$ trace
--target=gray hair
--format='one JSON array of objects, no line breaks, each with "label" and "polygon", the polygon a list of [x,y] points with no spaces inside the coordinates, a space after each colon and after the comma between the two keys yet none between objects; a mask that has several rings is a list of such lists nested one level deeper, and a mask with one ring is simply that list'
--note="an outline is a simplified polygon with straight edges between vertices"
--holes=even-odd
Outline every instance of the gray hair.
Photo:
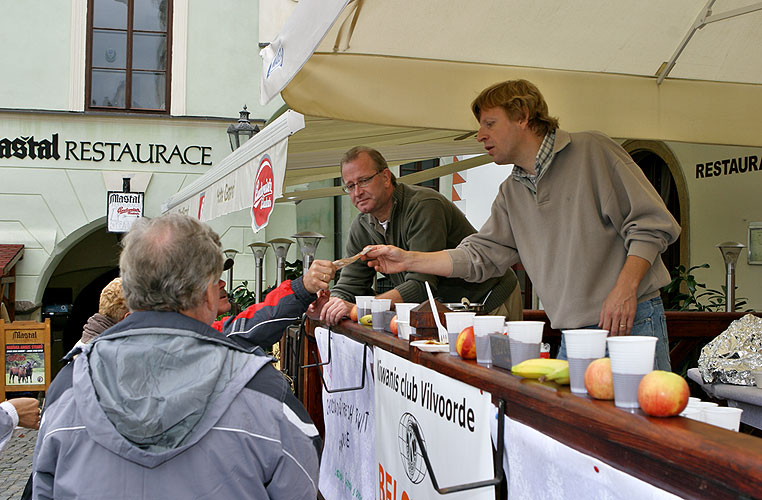
[{"label": "gray hair", "polygon": [[211,281],[218,278],[222,272],[223,260],[219,237],[210,227],[186,215],[169,214],[153,219],[140,218],[135,222],[123,240],[123,249],[119,261],[123,293],[130,310],[181,311],[193,309],[202,303],[204,294]]},{"label": "gray hair", "polygon": [[[388,168],[388,163],[380,152],[373,148],[365,146],[356,146],[345,152],[341,159],[340,164],[343,171],[343,165],[355,160],[363,153],[367,154],[372,161],[377,172],[382,172],[383,170]],[[396,187],[396,176],[390,171],[392,184]]]}]

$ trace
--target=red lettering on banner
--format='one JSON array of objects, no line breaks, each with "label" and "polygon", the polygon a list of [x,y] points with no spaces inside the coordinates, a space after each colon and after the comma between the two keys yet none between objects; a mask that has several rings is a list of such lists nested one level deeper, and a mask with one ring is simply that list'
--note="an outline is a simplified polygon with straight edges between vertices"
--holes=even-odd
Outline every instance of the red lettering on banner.
[{"label": "red lettering on banner", "polygon": [[397,497],[397,481],[387,472],[385,472],[381,463],[379,463],[379,500],[411,500],[407,493],[407,492],[403,490],[400,498]]}]

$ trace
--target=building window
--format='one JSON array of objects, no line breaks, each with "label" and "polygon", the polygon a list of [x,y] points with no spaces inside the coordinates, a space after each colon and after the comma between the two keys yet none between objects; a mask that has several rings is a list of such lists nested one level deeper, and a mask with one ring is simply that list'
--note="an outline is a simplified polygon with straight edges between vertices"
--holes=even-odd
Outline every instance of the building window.
[{"label": "building window", "polygon": [[[409,163],[400,165],[400,177],[439,166],[439,158]],[[437,191],[439,190],[439,177],[416,184],[418,185],[431,188]]]},{"label": "building window", "polygon": [[86,95],[87,109],[94,110],[168,112],[169,107],[171,36],[171,0],[90,0],[88,14],[88,34],[87,88]]}]

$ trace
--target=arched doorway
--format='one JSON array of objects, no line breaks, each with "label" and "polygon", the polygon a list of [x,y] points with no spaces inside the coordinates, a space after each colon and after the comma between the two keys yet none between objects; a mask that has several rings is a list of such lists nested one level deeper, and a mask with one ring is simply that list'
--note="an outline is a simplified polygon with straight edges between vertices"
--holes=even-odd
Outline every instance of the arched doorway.
[{"label": "arched doorway", "polygon": [[682,170],[676,158],[672,152],[662,141],[629,140],[622,145],[639,166],[659,194],[672,215],[677,220],[681,227],[681,235],[675,243],[669,246],[662,256],[665,265],[670,272],[682,264],[689,262],[689,203],[686,185]]},{"label": "arched doorway", "polygon": [[[51,313],[52,356],[55,362],[53,368],[55,373],[59,368],[57,361],[70,350],[81,336],[83,326],[89,317],[98,311],[98,303],[101,290],[112,279],[118,275],[118,259],[120,251],[120,240],[118,234],[107,232],[105,225],[99,227],[82,238],[69,249],[53,271],[43,294],[42,303],[43,315],[46,316],[45,311],[66,311],[58,314]],[[62,304],[68,307],[55,307]]]}]

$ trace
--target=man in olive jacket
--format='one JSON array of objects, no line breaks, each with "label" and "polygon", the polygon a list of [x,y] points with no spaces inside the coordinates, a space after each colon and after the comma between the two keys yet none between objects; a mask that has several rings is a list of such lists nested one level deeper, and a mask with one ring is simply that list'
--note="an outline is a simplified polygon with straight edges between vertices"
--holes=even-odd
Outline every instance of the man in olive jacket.
[{"label": "man in olive jacket", "polygon": [[[398,183],[381,154],[372,148],[358,146],[347,151],[341,160],[343,187],[360,213],[352,223],[345,254],[351,256],[361,251],[365,245],[390,244],[408,250],[427,252],[455,248],[462,239],[476,231],[458,208],[438,192],[429,188]],[[444,302],[460,302],[464,296],[474,303],[485,303],[485,310],[492,314],[504,315],[512,320],[521,319],[522,309],[520,288],[513,270],[508,268],[501,276],[470,282],[457,278],[444,278],[431,274],[404,272],[387,274],[394,289],[378,295],[379,298],[390,298],[393,302],[424,302],[427,297],[424,283],[428,281],[435,296]],[[339,281],[331,290],[331,299],[323,309],[321,319],[330,324],[335,324],[348,314],[356,295],[374,295],[373,284],[376,271],[360,260],[341,270]]]}]

